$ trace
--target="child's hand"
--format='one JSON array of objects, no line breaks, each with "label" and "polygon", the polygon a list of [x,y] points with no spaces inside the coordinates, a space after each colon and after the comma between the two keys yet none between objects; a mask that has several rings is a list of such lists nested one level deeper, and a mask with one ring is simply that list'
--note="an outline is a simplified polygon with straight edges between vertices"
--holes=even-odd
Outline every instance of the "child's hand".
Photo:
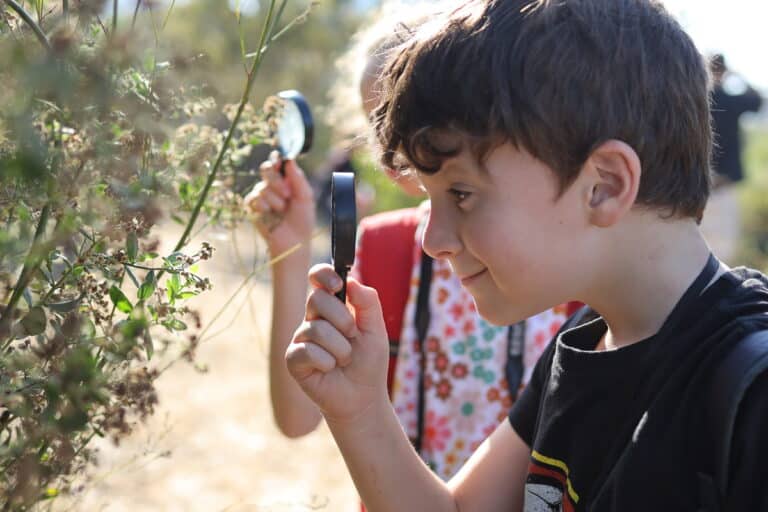
[{"label": "child's hand", "polygon": [[260,234],[266,241],[273,257],[310,238],[315,224],[315,202],[312,189],[303,172],[297,165],[295,161],[289,160],[284,163],[285,177],[281,176],[278,171],[280,163],[279,158],[274,158],[261,164],[260,168],[262,179],[245,198],[244,202],[249,212],[255,215],[255,224]]},{"label": "child's hand", "polygon": [[377,292],[351,278],[347,282],[347,295],[351,310],[333,295],[341,288],[341,280],[329,264],[314,266],[310,273],[310,282],[313,288],[307,302],[305,322],[298,328],[286,353],[286,360],[289,371],[304,391],[319,407],[329,422],[349,422],[357,418],[379,399],[387,402],[386,375],[388,360],[388,343],[382,312]]}]

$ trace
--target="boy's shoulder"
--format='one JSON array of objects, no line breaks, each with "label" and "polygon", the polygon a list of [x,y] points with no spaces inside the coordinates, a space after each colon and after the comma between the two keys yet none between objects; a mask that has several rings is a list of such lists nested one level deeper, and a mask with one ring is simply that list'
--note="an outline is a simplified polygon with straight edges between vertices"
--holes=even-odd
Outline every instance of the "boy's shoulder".
[{"label": "boy's shoulder", "polygon": [[713,286],[716,300],[716,307],[727,310],[736,318],[749,317],[755,314],[768,315],[768,276],[757,270],[745,267],[736,267],[725,273],[721,278],[722,286]]}]

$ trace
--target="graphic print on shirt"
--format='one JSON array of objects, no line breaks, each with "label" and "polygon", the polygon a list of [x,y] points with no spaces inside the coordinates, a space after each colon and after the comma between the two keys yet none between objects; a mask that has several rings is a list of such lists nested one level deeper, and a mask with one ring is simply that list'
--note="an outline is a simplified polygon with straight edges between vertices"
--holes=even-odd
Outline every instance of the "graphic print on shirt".
[{"label": "graphic print on shirt", "polygon": [[575,512],[575,504],[579,502],[579,496],[573,488],[570,480],[568,467],[564,462],[541,454],[534,450],[531,457],[525,489],[524,512]]}]

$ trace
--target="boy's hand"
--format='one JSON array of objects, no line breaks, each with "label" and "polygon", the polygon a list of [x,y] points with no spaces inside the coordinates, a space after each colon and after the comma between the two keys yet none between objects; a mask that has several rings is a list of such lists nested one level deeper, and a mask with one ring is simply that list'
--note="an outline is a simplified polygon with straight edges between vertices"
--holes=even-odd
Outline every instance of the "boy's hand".
[{"label": "boy's hand", "polygon": [[289,371],[304,391],[319,407],[329,422],[351,422],[370,409],[374,403],[380,400],[387,402],[386,375],[388,360],[387,336],[377,292],[351,278],[347,282],[347,295],[351,310],[333,295],[341,288],[341,280],[329,264],[314,266],[310,273],[310,283],[314,289],[308,298],[305,321],[298,329],[286,353],[286,360]]},{"label": "boy's hand", "polygon": [[279,156],[261,164],[260,169],[262,179],[244,199],[246,207],[255,217],[255,224],[260,234],[266,241],[273,257],[310,238],[315,224],[315,202],[312,189],[303,172],[293,160],[285,161],[285,177],[281,176],[278,170],[280,163]]}]

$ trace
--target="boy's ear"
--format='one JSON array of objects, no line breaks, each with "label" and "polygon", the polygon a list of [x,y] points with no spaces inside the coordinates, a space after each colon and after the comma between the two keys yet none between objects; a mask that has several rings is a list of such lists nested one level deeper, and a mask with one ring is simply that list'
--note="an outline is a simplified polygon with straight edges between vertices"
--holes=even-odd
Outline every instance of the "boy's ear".
[{"label": "boy's ear", "polygon": [[637,153],[627,144],[618,140],[610,140],[603,143],[592,151],[582,170],[588,180],[588,212],[590,224],[600,227],[609,227],[615,225],[634,205],[639,189],[641,173],[641,165]]}]

